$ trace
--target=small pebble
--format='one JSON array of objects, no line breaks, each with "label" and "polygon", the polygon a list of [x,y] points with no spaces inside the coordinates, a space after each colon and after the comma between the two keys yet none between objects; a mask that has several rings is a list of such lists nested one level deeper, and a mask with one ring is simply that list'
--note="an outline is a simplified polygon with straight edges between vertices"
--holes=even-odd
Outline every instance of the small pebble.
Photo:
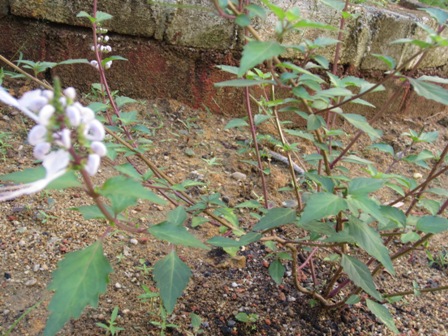
[{"label": "small pebble", "polygon": [[122,285],[121,284],[117,282],[116,284],[115,282],[115,288],[117,289],[121,289],[122,287]]},{"label": "small pebble", "polygon": [[234,288],[238,287],[239,286],[236,282],[232,282],[231,286]]},{"label": "small pebble", "polygon": [[33,267],[33,271],[36,272],[40,270],[40,264],[35,264]]},{"label": "small pebble", "polygon": [[138,244],[138,240],[134,238],[132,238],[132,240],[131,238],[129,242],[134,245],[137,245]]},{"label": "small pebble", "polygon": [[25,286],[30,286],[28,287],[33,286],[37,283],[37,280],[33,278],[34,279],[31,279],[25,282]]},{"label": "small pebble", "polygon": [[295,208],[299,205],[298,204],[297,200],[286,200],[282,202],[282,206],[288,208]]},{"label": "small pebble", "polygon": [[128,309],[123,309],[122,313],[125,315],[126,315],[131,311]]},{"label": "small pebble", "polygon": [[3,311],[3,315],[8,315],[10,312],[11,311],[6,309]]},{"label": "small pebble", "polygon": [[288,296],[287,300],[289,301],[287,302],[295,302],[296,300],[296,298],[292,296]]},{"label": "small pebble", "polygon": [[236,325],[236,321],[235,321],[231,319],[229,321],[228,319],[227,326],[232,328],[233,327]]},{"label": "small pebble", "polygon": [[235,172],[231,174],[231,177],[234,179],[238,181],[245,180],[247,176],[246,175],[246,174],[239,172]]},{"label": "small pebble", "polygon": [[18,244],[19,244],[20,247],[24,247],[26,244],[24,240],[20,240]]}]

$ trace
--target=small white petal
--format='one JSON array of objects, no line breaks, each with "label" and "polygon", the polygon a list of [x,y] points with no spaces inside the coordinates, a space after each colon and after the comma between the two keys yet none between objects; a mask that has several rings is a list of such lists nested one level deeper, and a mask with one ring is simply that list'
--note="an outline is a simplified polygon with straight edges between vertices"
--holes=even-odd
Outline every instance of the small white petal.
[{"label": "small white petal", "polygon": [[81,106],[80,112],[81,114],[81,122],[86,124],[90,122],[95,119],[95,115],[93,111],[90,108],[84,107]]},{"label": "small white petal", "polygon": [[50,143],[46,142],[41,142],[34,147],[33,153],[35,158],[39,160],[44,160],[45,156],[50,152],[51,148],[51,147]]},{"label": "small white petal", "polygon": [[105,145],[102,142],[98,141],[93,141],[91,144],[91,148],[93,152],[101,157],[105,156],[107,153],[107,149]]},{"label": "small white petal", "polygon": [[104,39],[105,42],[108,42],[110,38],[109,37],[108,35],[105,35],[103,39]]},{"label": "small white petal", "polygon": [[95,119],[88,123],[85,129],[84,136],[85,134],[86,139],[93,141],[101,141],[104,139],[105,135],[105,130],[102,124],[97,120]]},{"label": "small white petal", "polygon": [[90,60],[90,63],[94,68],[99,69],[98,62],[96,60],[92,60],[91,62]]},{"label": "small white petal", "polygon": [[48,125],[51,118],[55,111],[55,110],[54,106],[50,105],[46,105],[40,110],[39,115],[39,123],[42,125],[46,126]]},{"label": "small white petal", "polygon": [[48,103],[48,99],[46,97],[42,96],[42,90],[34,90],[32,91],[26,92],[18,101],[21,106],[32,111],[33,112],[37,112],[44,106]]},{"label": "small white petal", "polygon": [[66,107],[66,114],[70,122],[70,125],[73,127],[77,127],[80,125],[81,121],[81,114],[79,108],[73,105]]},{"label": "small white petal", "polygon": [[38,117],[31,111],[27,108],[22,106],[18,100],[13,97],[5,90],[1,87],[0,88],[0,101],[1,101],[6,104],[16,108],[20,110],[22,112],[27,116],[36,122],[38,122]]},{"label": "small white petal", "polygon": [[47,155],[43,161],[43,165],[46,170],[46,178],[49,178],[57,173],[62,170],[66,170],[67,167],[70,161],[69,153],[66,150],[60,149],[59,150],[52,152]]},{"label": "small white petal", "polygon": [[61,103],[63,107],[67,106],[67,98],[63,96],[59,98],[59,102]]},{"label": "small white petal", "polygon": [[28,135],[28,142],[32,145],[34,146],[40,143],[45,142],[46,138],[47,131],[46,127],[45,127],[41,125],[35,125],[30,131]]},{"label": "small white petal", "polygon": [[47,100],[48,98],[48,101],[52,100],[54,97],[54,92],[50,90],[43,90],[42,92],[42,96],[46,98]]},{"label": "small white petal", "polygon": [[87,161],[87,163],[84,168],[86,171],[90,176],[94,176],[97,172],[99,168],[100,164],[100,156],[96,154],[89,154]]},{"label": "small white petal", "polygon": [[76,99],[76,91],[73,87],[69,87],[65,89],[63,93],[64,93],[65,96],[69,99],[73,101]]},{"label": "small white petal", "polygon": [[107,69],[111,68],[112,64],[112,60],[107,62],[106,61],[105,68],[106,69]]},{"label": "small white petal", "polygon": [[68,149],[71,147],[71,132],[69,129],[65,128],[62,131],[54,133],[53,137],[55,141],[56,144],[65,148]]}]

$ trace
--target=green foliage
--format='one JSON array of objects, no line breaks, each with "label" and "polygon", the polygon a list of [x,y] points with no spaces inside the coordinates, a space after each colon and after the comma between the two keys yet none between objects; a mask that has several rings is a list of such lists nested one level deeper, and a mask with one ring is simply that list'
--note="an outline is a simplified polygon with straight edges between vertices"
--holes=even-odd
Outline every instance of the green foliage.
[{"label": "green foliage", "polygon": [[102,241],[98,241],[90,246],[79,251],[68,253],[60,263],[59,261],[57,270],[53,273],[51,282],[47,288],[55,291],[51,301],[48,307],[50,314],[45,328],[44,335],[55,335],[64,325],[71,318],[78,318],[85,307],[88,305],[97,308],[99,295],[105,292],[109,274],[113,271],[108,261],[104,256]]},{"label": "green foliage", "polygon": [[160,296],[163,302],[163,304],[168,314],[172,314],[177,299],[181,296],[183,291],[187,285],[191,276],[191,272],[188,266],[180,260],[175,251],[173,250],[164,258],[158,261],[154,266],[153,274],[158,288],[160,292]]},{"label": "green foliage", "polygon": [[113,335],[111,336],[117,335],[121,331],[126,329],[119,327],[116,326],[116,322],[115,321],[118,315],[119,308],[117,305],[113,310],[111,314],[110,320],[109,320],[107,325],[103,323],[99,322],[96,323],[97,326],[106,330],[106,335]]}]

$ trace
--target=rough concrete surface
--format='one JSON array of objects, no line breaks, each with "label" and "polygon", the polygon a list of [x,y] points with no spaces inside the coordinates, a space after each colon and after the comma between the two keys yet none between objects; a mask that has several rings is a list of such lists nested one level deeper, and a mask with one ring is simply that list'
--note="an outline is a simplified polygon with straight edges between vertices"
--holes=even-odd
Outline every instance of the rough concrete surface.
[{"label": "rough concrete surface", "polygon": [[[112,88],[130,96],[148,98],[173,98],[194,107],[206,107],[215,112],[236,115],[244,114],[242,90],[231,88],[215,88],[213,84],[231,77],[215,68],[217,64],[238,65],[241,38],[234,26],[204,10],[198,11],[197,6],[202,9],[210,5],[208,0],[183,0],[184,7],[175,7],[147,4],[145,0],[109,0],[99,2],[99,9],[111,13],[115,17],[109,24],[113,54],[126,57],[129,62],[115,62],[108,75]],[[76,18],[76,13],[82,10],[91,12],[92,0],[0,0],[0,53],[12,60],[17,60],[20,51],[25,59],[61,62],[66,59],[83,58],[93,59],[93,54],[90,50],[92,36],[87,20]],[[391,40],[404,37],[421,37],[422,31],[416,24],[417,20],[429,22],[421,11],[391,11],[364,6],[356,9],[360,14],[358,18],[351,22],[345,35],[344,46],[341,62],[350,71],[362,71],[364,76],[380,80],[383,75],[384,65],[374,57],[366,56],[370,52],[385,53],[401,61],[416,51],[409,47],[388,44]],[[60,75],[66,85],[73,85],[87,92],[91,83],[98,81],[95,70],[87,64],[55,67],[47,76]],[[313,0],[301,4],[301,12],[310,18],[329,24],[336,24],[334,11]],[[448,53],[442,50],[437,53],[429,53],[428,60],[421,63],[430,71],[435,71],[439,75],[446,75]],[[412,109],[424,116],[439,112],[443,109],[440,104],[426,102],[422,105],[417,98],[412,99]],[[265,21],[256,23],[256,27],[264,37],[273,35],[272,17],[268,17]],[[287,43],[298,43],[305,36],[287,36]],[[384,104],[384,94],[372,97],[379,105]],[[290,6],[291,2],[284,0],[277,0],[278,5]],[[305,35],[309,39],[317,38],[317,33]],[[328,57],[333,52],[329,48]]]}]

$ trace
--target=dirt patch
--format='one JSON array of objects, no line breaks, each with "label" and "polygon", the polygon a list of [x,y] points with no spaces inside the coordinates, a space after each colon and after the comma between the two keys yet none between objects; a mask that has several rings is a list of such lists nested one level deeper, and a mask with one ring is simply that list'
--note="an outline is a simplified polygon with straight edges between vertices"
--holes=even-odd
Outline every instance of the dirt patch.
[{"label": "dirt patch", "polygon": [[[178,254],[192,268],[193,278],[168,322],[178,325],[178,329],[167,329],[168,335],[192,335],[189,315],[192,311],[202,317],[204,335],[391,335],[383,325],[377,323],[371,314],[362,310],[344,310],[328,313],[317,307],[311,308],[309,300],[295,290],[290,277],[285,277],[282,285],[276,285],[270,277],[267,269],[270,259],[269,252],[264,245],[258,243],[242,249],[233,260],[219,248],[208,251],[178,248]],[[45,289],[58,262],[66,253],[80,249],[94,242],[106,230],[102,221],[87,221],[69,208],[90,203],[81,190],[45,192],[0,204],[0,251],[1,261],[0,332],[4,332],[28,309],[38,302],[43,302],[21,320],[11,335],[41,335],[47,316],[46,306],[52,295]],[[238,130],[223,130],[229,119],[200,110],[194,110],[173,100],[143,101],[135,106],[139,111],[142,123],[154,131],[145,137],[153,142],[148,153],[149,158],[163,167],[165,173],[178,183],[188,177],[206,182],[206,187],[190,189],[191,196],[220,192],[223,200],[232,206],[262,194],[259,178],[254,168],[242,161],[250,154],[238,155],[239,143],[249,138],[249,134]],[[105,241],[105,252],[114,269],[107,292],[101,296],[98,309],[87,308],[80,318],[67,323],[60,335],[104,335],[103,330],[96,326],[97,322],[106,323],[114,307],[119,306],[117,324],[125,329],[122,335],[157,335],[161,332],[150,321],[161,321],[157,315],[158,305],[157,301],[143,302],[137,297],[143,293],[142,284],[152,289],[155,285],[147,269],[172,249],[170,245],[145,236],[130,236],[122,232],[115,232]],[[397,326],[403,335],[447,335],[448,302],[446,294],[434,293],[388,305],[395,316]],[[3,156],[0,171],[3,174],[34,165],[30,146],[25,143],[30,124],[12,109],[2,107],[1,131],[11,133],[0,149]],[[447,268],[429,268],[425,251],[417,251],[411,256],[395,263],[397,275],[393,277],[385,273],[378,278],[380,283],[389,283],[388,291],[411,289],[415,280],[421,288],[447,284]],[[442,124],[444,115],[428,119],[382,120],[379,126],[386,134],[385,139],[398,150],[403,148],[405,142],[399,135],[410,128],[417,129],[427,122],[427,130],[438,130],[440,134],[436,147],[447,141],[446,128]],[[272,203],[278,206],[293,196],[278,190],[288,184],[288,171],[282,164],[273,161],[265,163],[273,173],[267,177]],[[145,226],[163,221],[167,209],[141,202],[127,214]],[[218,227],[208,223],[189,230],[204,240],[218,233]],[[448,248],[447,242],[448,234],[436,238],[429,248],[435,253]],[[106,161],[97,177],[99,182],[115,174],[112,163]],[[244,324],[234,318],[238,312],[258,315],[256,322]],[[255,221],[244,209],[238,213],[242,227],[250,227]],[[389,158],[372,151],[366,153],[371,160],[388,164]],[[406,165],[399,165],[396,170],[411,177],[417,170]],[[448,179],[445,174],[435,184],[446,187]],[[317,266],[318,277],[325,277],[327,270]],[[305,268],[303,283],[311,283],[310,275]],[[231,176],[236,172],[244,174],[246,178],[236,179]],[[369,142],[367,137],[360,142],[359,148],[366,147]],[[300,149],[304,153],[312,151],[305,143]],[[391,198],[390,194],[379,195],[382,202]],[[356,174],[362,175],[363,171],[358,166]],[[288,272],[292,265],[286,264]]]}]

